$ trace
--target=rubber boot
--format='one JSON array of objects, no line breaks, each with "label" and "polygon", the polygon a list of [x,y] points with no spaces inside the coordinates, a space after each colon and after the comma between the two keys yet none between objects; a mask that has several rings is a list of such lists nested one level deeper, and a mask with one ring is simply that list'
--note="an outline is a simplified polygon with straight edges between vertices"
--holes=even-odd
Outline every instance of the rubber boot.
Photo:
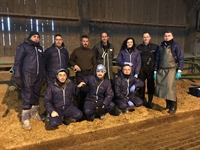
[{"label": "rubber boot", "polygon": [[150,108],[154,107],[153,106],[152,102],[153,98],[153,94],[148,94],[148,103],[147,107]]},{"label": "rubber boot", "polygon": [[171,105],[171,101],[166,99],[166,108],[164,109],[170,109]]},{"label": "rubber boot", "polygon": [[22,124],[22,128],[26,130],[31,130],[31,125],[30,121],[31,115],[30,114],[31,110],[30,109],[28,110],[22,110],[22,121],[21,119]]},{"label": "rubber boot", "polygon": [[37,120],[44,120],[47,119],[43,116],[42,118],[39,114],[39,105],[33,105],[31,109],[31,118],[33,118]]},{"label": "rubber boot", "polygon": [[171,115],[176,113],[177,107],[177,102],[173,101],[171,101],[170,109],[169,109],[168,113],[171,114]]},{"label": "rubber boot", "polygon": [[122,110],[119,109],[117,105],[115,107],[115,115],[119,116],[120,115],[122,114]]}]

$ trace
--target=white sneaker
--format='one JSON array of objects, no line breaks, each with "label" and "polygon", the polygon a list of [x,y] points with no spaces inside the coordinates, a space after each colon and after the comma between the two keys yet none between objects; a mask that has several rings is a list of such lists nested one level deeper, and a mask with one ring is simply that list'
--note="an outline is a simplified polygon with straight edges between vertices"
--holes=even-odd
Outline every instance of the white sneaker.
[{"label": "white sneaker", "polygon": [[101,115],[100,118],[100,120],[105,120],[106,118],[106,116],[105,115]]}]

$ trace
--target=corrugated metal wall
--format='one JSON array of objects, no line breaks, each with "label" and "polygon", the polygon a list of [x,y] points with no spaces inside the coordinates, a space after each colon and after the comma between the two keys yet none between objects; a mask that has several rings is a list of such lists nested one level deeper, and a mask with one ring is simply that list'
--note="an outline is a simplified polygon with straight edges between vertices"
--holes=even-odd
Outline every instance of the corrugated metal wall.
[{"label": "corrugated metal wall", "polygon": [[168,1],[160,0],[0,0],[0,15],[1,19],[0,30],[0,34],[2,37],[0,40],[0,56],[11,56],[15,55],[15,50],[18,44],[20,44],[28,35],[31,30],[38,30],[41,35],[41,44],[45,49],[51,45],[53,41],[53,36],[58,33],[63,34],[64,43],[71,54],[73,49],[79,46],[80,34],[85,33],[90,35],[90,44],[91,48],[95,44],[101,40],[99,35],[102,30],[108,31],[110,35],[110,41],[115,45],[115,54],[117,55],[121,46],[121,44],[126,37],[131,36],[135,38],[137,44],[142,42],[141,34],[145,31],[149,31],[152,36],[152,42],[159,44],[163,39],[163,32],[168,29],[172,30],[174,33],[175,40],[179,42],[184,48],[184,43],[186,28],[186,5],[184,0],[166,0]]}]

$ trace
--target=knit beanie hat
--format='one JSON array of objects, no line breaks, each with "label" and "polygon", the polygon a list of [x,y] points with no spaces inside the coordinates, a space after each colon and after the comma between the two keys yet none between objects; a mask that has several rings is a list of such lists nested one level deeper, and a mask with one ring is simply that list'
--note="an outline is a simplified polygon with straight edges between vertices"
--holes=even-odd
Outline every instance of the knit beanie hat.
[{"label": "knit beanie hat", "polygon": [[65,69],[62,68],[57,71],[57,75],[61,72],[65,72],[68,76],[69,72]]},{"label": "knit beanie hat", "polygon": [[39,36],[40,37],[39,33],[36,31],[31,31],[29,35],[29,38],[31,38],[31,36],[35,35],[35,34]]},{"label": "knit beanie hat", "polygon": [[96,72],[100,71],[104,71],[102,72],[106,73],[106,68],[103,64],[99,64],[98,66],[97,64]]}]

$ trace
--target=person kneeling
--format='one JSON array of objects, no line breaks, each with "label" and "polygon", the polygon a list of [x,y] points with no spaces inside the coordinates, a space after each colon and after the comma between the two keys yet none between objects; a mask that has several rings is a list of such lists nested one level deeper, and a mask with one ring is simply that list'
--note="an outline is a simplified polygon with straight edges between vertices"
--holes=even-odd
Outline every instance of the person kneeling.
[{"label": "person kneeling", "polygon": [[115,80],[115,85],[114,83],[115,89],[115,101],[117,105],[115,108],[115,111],[116,115],[120,115],[123,111],[123,113],[127,113],[129,112],[128,108],[136,106],[137,107],[143,105],[143,100],[136,96],[136,89],[141,87],[144,86],[144,82],[139,79],[135,77],[131,74],[131,66],[127,64],[122,67],[122,71],[119,75]]},{"label": "person kneeling", "polygon": [[76,94],[78,90],[77,87],[76,88],[74,84],[68,77],[68,71],[64,69],[59,69],[57,72],[57,74],[55,82],[52,82],[47,88],[44,99],[44,105],[47,111],[50,115],[49,122],[50,127],[56,128],[60,125],[62,124],[62,119],[64,120],[63,123],[67,125],[68,125],[72,122],[74,122],[81,118],[83,114],[82,113],[78,108],[74,106],[72,102],[72,98],[73,94]]},{"label": "person kneeling", "polygon": [[93,121],[95,117],[95,115],[96,109],[99,114],[101,120],[105,120],[106,118],[106,113],[111,111],[114,107],[114,103],[112,101],[114,94],[112,90],[110,81],[106,78],[105,79],[106,68],[104,65],[100,64],[99,64],[96,69],[96,75],[90,75],[85,77],[84,82],[82,82],[77,86],[82,86],[82,88],[88,87],[88,90],[83,108],[83,110],[86,116],[88,121]]}]

